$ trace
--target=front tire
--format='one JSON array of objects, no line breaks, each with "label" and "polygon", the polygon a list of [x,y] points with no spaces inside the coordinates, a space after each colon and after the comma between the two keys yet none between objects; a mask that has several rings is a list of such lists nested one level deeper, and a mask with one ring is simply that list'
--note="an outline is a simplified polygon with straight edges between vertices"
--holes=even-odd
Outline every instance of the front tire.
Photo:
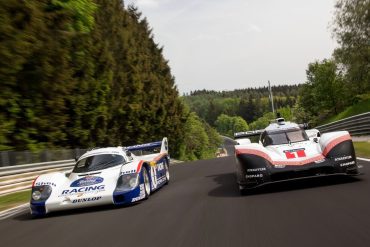
[{"label": "front tire", "polygon": [[150,185],[150,181],[147,169],[145,167],[141,170],[143,171],[143,180],[144,186],[145,198],[148,198],[150,196],[151,190]]},{"label": "front tire", "polygon": [[166,184],[165,182],[166,186],[169,182],[170,180],[170,175],[168,162],[167,159],[164,163],[165,169]]},{"label": "front tire", "polygon": [[239,191],[241,196],[245,196],[250,194],[250,190],[249,190],[243,186],[239,185]]}]

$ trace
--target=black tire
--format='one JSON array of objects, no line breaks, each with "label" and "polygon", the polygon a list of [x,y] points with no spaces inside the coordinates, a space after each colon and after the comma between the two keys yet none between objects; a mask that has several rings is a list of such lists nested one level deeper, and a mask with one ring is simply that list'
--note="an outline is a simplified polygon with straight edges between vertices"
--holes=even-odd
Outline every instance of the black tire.
[{"label": "black tire", "polygon": [[146,168],[144,166],[142,169],[143,182],[144,186],[145,197],[146,199],[149,198],[150,194],[151,194],[150,181],[149,174]]},{"label": "black tire", "polygon": [[170,178],[169,165],[167,160],[165,160],[164,165],[165,171],[166,181],[165,183],[166,185],[169,184]]},{"label": "black tire", "polygon": [[248,189],[244,187],[239,185],[239,191],[242,196],[245,196],[250,194],[250,189]]}]

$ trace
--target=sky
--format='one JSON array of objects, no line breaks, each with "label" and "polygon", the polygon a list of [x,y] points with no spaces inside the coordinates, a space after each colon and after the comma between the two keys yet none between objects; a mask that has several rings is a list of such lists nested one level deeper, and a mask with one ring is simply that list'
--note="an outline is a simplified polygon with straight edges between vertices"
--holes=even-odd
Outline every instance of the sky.
[{"label": "sky", "polygon": [[337,44],[332,37],[330,26],[333,18],[335,0],[125,0],[126,5],[134,3],[148,20],[153,32],[155,42],[164,47],[164,56],[168,60],[178,88],[181,94],[203,89],[212,90],[230,90],[242,88],[266,86],[269,79],[273,85],[305,83],[306,79],[306,70],[309,63],[330,57]]}]

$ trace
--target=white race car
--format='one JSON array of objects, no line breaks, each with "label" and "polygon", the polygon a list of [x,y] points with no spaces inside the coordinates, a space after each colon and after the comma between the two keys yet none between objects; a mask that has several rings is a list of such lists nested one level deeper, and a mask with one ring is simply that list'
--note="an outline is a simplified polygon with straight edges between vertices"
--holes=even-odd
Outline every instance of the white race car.
[{"label": "white race car", "polygon": [[[290,122],[285,122],[283,118],[278,118],[275,123],[270,124],[266,129],[261,130],[235,133],[234,137],[237,143],[235,146],[235,151],[237,170],[237,180],[241,193],[244,194],[248,190],[265,184],[287,180],[318,176],[337,175],[349,175],[353,176],[359,174],[356,159],[355,153],[351,137],[347,131],[338,131],[321,134],[317,129],[304,130],[303,126]],[[252,143],[250,138],[254,136],[259,136],[259,143]]]},{"label": "white race car", "polygon": [[[152,191],[156,190],[168,183],[170,178],[169,169],[169,165],[170,159],[168,153],[168,148],[167,137],[161,141],[127,147],[116,147],[100,148],[89,151],[84,154],[76,160],[76,164],[71,172],[67,173],[63,172],[59,172],[42,175],[36,178],[32,186],[32,193],[30,203],[31,215],[41,216],[54,211],[108,204],[113,204],[120,205],[132,203],[149,197]],[[150,149],[156,148],[161,150],[158,153],[135,156],[132,152],[145,152]]]}]

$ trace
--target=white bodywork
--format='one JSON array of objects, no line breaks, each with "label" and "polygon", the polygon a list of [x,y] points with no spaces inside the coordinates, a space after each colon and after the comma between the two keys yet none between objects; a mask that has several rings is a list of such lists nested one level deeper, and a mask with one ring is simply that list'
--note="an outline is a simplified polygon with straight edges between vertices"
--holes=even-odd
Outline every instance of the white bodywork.
[{"label": "white bodywork", "polygon": [[[282,167],[286,165],[302,165],[313,162],[323,160],[327,151],[325,148],[332,142],[339,138],[350,138],[348,131],[340,131],[322,134],[321,138],[318,129],[313,129],[309,130],[305,130],[309,139],[305,141],[276,145],[271,145],[263,146],[260,139],[259,143],[251,143],[250,138],[245,138],[237,139],[237,144],[235,147],[236,153],[243,152],[253,154],[258,154],[263,157],[277,167]],[[298,124],[290,122],[283,122],[281,123],[272,123],[264,130],[269,131],[274,131],[296,129],[300,128]]]},{"label": "white bodywork", "polygon": [[[80,157],[77,162],[88,157],[103,154],[109,154],[113,156],[122,156],[126,163],[100,170],[96,170],[89,172],[82,172],[78,173],[72,172],[58,172],[42,175],[34,180],[33,187],[49,185],[53,191],[44,203],[45,213],[53,211],[61,210],[114,203],[113,195],[117,185],[117,181],[120,176],[126,174],[140,174],[141,170],[145,164],[150,167],[148,172],[150,177],[151,191],[155,190],[160,187],[165,179],[162,171],[165,169],[164,162],[168,162],[168,154],[167,139],[163,138],[162,144],[160,152],[148,155],[136,156],[133,154],[127,156],[127,149],[120,147],[101,148],[89,151]],[[140,191],[138,195],[130,199],[130,203],[145,198],[144,184],[137,184]],[[31,214],[32,212],[32,199],[31,201]],[[36,201],[34,204],[38,205]],[[160,172],[161,176],[158,175]]]}]

